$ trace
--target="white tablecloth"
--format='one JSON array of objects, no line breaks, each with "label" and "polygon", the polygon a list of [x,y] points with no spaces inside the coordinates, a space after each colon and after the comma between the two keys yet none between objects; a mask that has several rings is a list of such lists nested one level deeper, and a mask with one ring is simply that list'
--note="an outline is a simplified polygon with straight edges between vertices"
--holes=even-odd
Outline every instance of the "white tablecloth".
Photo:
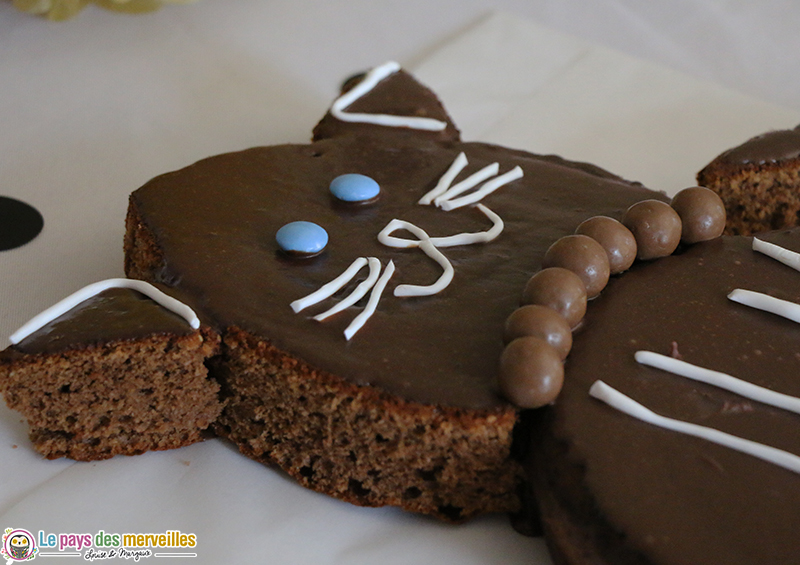
[{"label": "white tablecloth", "polygon": [[[483,140],[594,163],[669,193],[693,184],[695,172],[721,151],[765,130],[793,126],[800,122],[800,38],[800,7],[771,0],[747,6],[737,2],[685,0],[660,7],[608,0],[587,5],[576,2],[356,2],[336,1],[324,3],[202,0],[195,5],[170,7],[147,16],[123,16],[89,8],[73,21],[55,24],[14,11],[10,3],[0,3],[0,194],[30,202],[44,214],[46,228],[38,238],[21,249],[0,253],[0,341],[34,314],[87,283],[122,274],[122,232],[128,194],[150,178],[212,154],[265,144],[306,141],[346,76],[389,59],[397,59],[438,92],[467,140]],[[173,529],[197,534],[196,563],[549,563],[542,540],[519,537],[502,516],[487,517],[456,528],[390,509],[357,508],[302,489],[281,474],[246,459],[220,439],[178,450],[92,463],[42,460],[30,447],[21,417],[2,406],[0,410],[0,529],[20,526],[36,533],[161,532]],[[507,13],[489,14],[498,5]]]}]

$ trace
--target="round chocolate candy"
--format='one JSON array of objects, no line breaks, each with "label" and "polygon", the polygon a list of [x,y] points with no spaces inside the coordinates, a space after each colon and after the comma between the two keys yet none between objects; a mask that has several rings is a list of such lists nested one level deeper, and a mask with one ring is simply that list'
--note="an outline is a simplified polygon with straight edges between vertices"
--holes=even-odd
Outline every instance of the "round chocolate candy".
[{"label": "round chocolate candy", "polygon": [[520,408],[538,408],[553,402],[558,395],[563,385],[564,371],[562,361],[555,349],[542,339],[531,336],[525,336],[514,340],[507,345],[501,355],[498,377],[498,383],[503,396]]},{"label": "round chocolate candy", "polygon": [[584,283],[588,298],[592,298],[598,295],[607,284],[610,273],[609,261],[606,252],[600,244],[590,237],[583,235],[569,235],[561,238],[551,245],[544,256],[543,267],[560,267],[568,269],[578,275]]},{"label": "round chocolate candy", "polygon": [[544,269],[535,274],[528,282],[523,292],[522,304],[535,304],[551,308],[563,317],[571,328],[575,328],[580,322],[585,314],[587,306],[587,294],[585,286],[581,278],[570,270],[558,267]]},{"label": "round chocolate candy", "polygon": [[704,187],[697,186],[684,189],[677,193],[672,200],[672,206],[681,218],[682,224],[681,242],[689,244],[710,240],[720,236],[725,228],[726,220],[726,213],[724,205],[720,197],[713,191]]},{"label": "round chocolate candy", "polygon": [[637,251],[636,241],[631,231],[620,222],[607,216],[595,216],[581,223],[576,230],[576,234],[583,235],[590,237],[599,243],[605,251],[609,260],[610,274],[614,275],[624,272],[632,265],[636,257]]},{"label": "round chocolate candy", "polygon": [[315,223],[304,221],[296,221],[287,224],[280,228],[276,234],[276,240],[281,250],[291,255],[307,257],[321,253],[328,243],[328,234],[324,229]]},{"label": "round chocolate candy", "polygon": [[572,336],[570,326],[564,317],[552,309],[541,305],[524,305],[513,312],[506,320],[504,331],[504,342],[509,343],[515,339],[526,336],[534,336],[544,340],[556,350],[562,360],[566,358],[572,345]]},{"label": "round chocolate candy", "polygon": [[645,200],[632,205],[625,213],[622,222],[634,235],[638,250],[637,255],[640,260],[648,260],[668,256],[674,252],[680,242],[682,227],[681,219],[676,211],[669,205],[664,202],[656,200]]},{"label": "round chocolate candy", "polygon": [[329,189],[336,198],[344,202],[355,203],[363,203],[368,202],[376,198],[379,194],[380,188],[377,182],[370,177],[364,175],[352,173],[338,176],[331,181]]}]

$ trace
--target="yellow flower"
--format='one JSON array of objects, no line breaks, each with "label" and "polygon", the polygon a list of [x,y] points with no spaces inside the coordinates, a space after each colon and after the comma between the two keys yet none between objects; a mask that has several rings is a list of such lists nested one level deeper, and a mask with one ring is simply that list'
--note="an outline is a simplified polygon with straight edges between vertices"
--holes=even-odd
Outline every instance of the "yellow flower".
[{"label": "yellow flower", "polygon": [[93,3],[107,9],[120,12],[133,13],[142,13],[157,10],[163,3],[188,3],[195,0],[13,0],[14,6],[23,11],[34,14],[44,15],[49,19],[55,21],[65,20],[73,17],[87,5]]}]

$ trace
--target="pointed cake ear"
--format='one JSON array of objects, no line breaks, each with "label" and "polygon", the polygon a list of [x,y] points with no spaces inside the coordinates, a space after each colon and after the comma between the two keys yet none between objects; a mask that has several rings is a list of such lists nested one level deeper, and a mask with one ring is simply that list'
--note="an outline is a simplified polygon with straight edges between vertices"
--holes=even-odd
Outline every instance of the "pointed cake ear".
[{"label": "pointed cake ear", "polygon": [[418,135],[440,141],[459,141],[459,132],[436,95],[393,62],[388,62],[366,73],[348,80],[343,86],[341,95],[314,129],[313,134],[314,141],[346,135],[380,132]]}]

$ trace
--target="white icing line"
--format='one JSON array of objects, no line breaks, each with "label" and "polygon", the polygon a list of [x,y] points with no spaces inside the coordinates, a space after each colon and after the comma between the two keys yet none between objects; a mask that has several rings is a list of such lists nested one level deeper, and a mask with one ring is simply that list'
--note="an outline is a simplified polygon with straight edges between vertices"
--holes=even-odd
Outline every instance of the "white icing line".
[{"label": "white icing line", "polygon": [[[427,233],[416,225],[403,220],[393,219],[378,235],[379,241],[385,245],[398,248],[419,248],[443,268],[443,273],[436,282],[430,285],[398,285],[393,292],[396,297],[426,296],[438,293],[449,285],[454,275],[454,270],[451,263],[438,249]],[[417,241],[393,237],[389,234],[399,229],[405,229],[417,237]]]},{"label": "white icing line", "polygon": [[523,176],[523,171],[518,165],[511,170],[498,177],[487,182],[478,190],[463,197],[442,202],[440,207],[444,210],[448,211],[468,205],[479,201],[499,188]]},{"label": "white icing line", "polygon": [[442,194],[435,198],[433,202],[437,207],[441,207],[442,203],[447,201],[473,188],[485,180],[497,175],[499,171],[499,163],[496,162],[486,166],[455,185],[449,188]]},{"label": "white icing line", "polygon": [[800,254],[772,243],[761,240],[754,237],[752,248],[756,251],[766,255],[796,270],[800,271]]},{"label": "white icing line", "polygon": [[389,280],[392,276],[395,270],[394,263],[390,260],[381,276],[373,287],[367,304],[362,312],[352,320],[351,324],[345,329],[344,334],[348,342],[354,334],[359,331],[366,321],[372,316],[376,309],[382,294]]},{"label": "white icing line", "polygon": [[[380,243],[389,247],[405,249],[418,247],[421,239],[430,239],[426,232],[412,224],[403,220],[393,219],[380,231],[377,237]],[[418,237],[418,240],[413,240],[395,237],[390,234],[400,229],[405,229]]]},{"label": "white icing line", "polygon": [[483,232],[467,233],[463,233],[445,237],[436,237],[430,238],[431,243],[438,247],[448,247],[490,242],[500,235],[504,228],[504,223],[500,217],[483,204],[477,204],[476,208],[489,218],[493,224],[492,228]]},{"label": "white icing line", "polygon": [[800,305],[795,303],[779,299],[762,293],[741,289],[734,289],[728,296],[729,300],[760,310],[775,314],[800,324]]},{"label": "white icing line", "polygon": [[442,207],[442,203],[476,186],[480,183],[489,178],[498,174],[499,170],[499,163],[496,162],[486,166],[450,188],[446,192],[434,199],[433,204],[438,207]]},{"label": "white icing line", "polygon": [[437,197],[444,193],[449,189],[452,182],[459,173],[465,168],[468,163],[465,153],[461,152],[456,158],[443,176],[441,177],[436,186],[419,200],[417,204],[428,205]]},{"label": "white icing line", "polygon": [[[489,230],[471,233],[464,233],[442,237],[429,237],[426,232],[414,225],[402,220],[394,219],[388,223],[378,235],[379,242],[390,247],[406,249],[419,247],[422,240],[428,240],[437,247],[449,247],[490,242],[500,235],[504,228],[504,223],[500,217],[483,204],[479,204],[475,207],[488,217],[493,224]],[[406,228],[420,239],[414,240],[396,237],[390,235],[395,231]]]},{"label": "white icing line", "polygon": [[637,351],[633,357],[638,363],[666,371],[687,378],[721,388],[758,402],[800,414],[800,399],[759,386],[724,373],[711,370],[677,359],[649,351]]},{"label": "white icing line", "polygon": [[200,327],[200,322],[193,310],[185,304],[167,295],[152,285],[144,281],[131,279],[115,278],[97,282],[86,286],[35,316],[11,335],[9,339],[12,344],[17,344],[31,334],[88,299],[110,288],[128,288],[144,294],[165,308],[184,318],[194,330]]},{"label": "white icing line", "polygon": [[642,421],[672,431],[696,437],[736,450],[782,467],[796,473],[800,473],[800,457],[791,453],[723,432],[715,429],[659,415],[603,382],[599,380],[594,382],[589,391],[590,395],[617,410]]},{"label": "white icing line", "polygon": [[431,118],[382,114],[352,113],[345,112],[346,108],[370,91],[382,80],[399,70],[401,66],[392,60],[369,71],[359,84],[335,100],[331,107],[330,112],[333,116],[342,121],[364,123],[392,127],[402,127],[430,131],[442,131],[447,127],[447,123],[442,121]]},{"label": "white icing line", "polygon": [[346,270],[337,277],[310,294],[302,298],[293,301],[290,305],[295,313],[298,313],[304,309],[330,297],[350,281],[367,263],[367,259],[362,256],[353,262]]},{"label": "white icing line", "polygon": [[369,273],[367,278],[363,281],[343,300],[328,310],[312,318],[317,321],[322,321],[335,314],[353,305],[359,300],[375,285],[381,270],[381,265],[379,260],[374,257],[370,257],[368,261],[369,267]]},{"label": "white icing line", "polygon": [[454,269],[449,261],[436,247],[430,240],[420,241],[419,248],[426,253],[429,257],[437,262],[443,269],[443,273],[436,282],[430,285],[412,285],[408,284],[398,285],[394,291],[394,295],[398,297],[427,296],[438,293],[445,289],[452,281],[454,274]]}]

